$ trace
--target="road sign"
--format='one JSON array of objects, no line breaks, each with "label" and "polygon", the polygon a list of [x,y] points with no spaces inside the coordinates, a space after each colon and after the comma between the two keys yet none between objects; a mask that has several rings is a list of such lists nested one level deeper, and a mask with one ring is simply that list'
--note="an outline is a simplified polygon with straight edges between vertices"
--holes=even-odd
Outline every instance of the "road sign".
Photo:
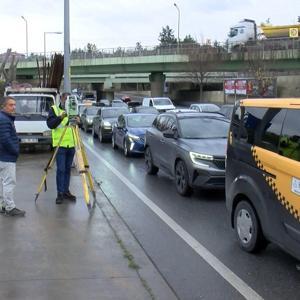
[{"label": "road sign", "polygon": [[298,28],[289,28],[289,37],[291,38],[295,38],[299,37],[299,32]]}]

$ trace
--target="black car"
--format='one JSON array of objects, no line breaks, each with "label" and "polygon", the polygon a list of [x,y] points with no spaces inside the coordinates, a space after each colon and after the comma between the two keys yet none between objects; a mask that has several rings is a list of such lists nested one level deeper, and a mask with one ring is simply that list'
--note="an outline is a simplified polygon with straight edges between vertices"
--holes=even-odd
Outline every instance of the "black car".
[{"label": "black car", "polygon": [[87,132],[92,129],[93,125],[93,120],[97,113],[99,109],[99,107],[94,106],[90,106],[84,109],[82,114],[80,118],[80,121],[82,129],[86,132]]},{"label": "black car", "polygon": [[174,177],[177,190],[181,195],[188,195],[194,187],[204,188],[223,189],[225,185],[225,156],[227,145],[227,139],[229,127],[229,121],[223,116],[217,113],[204,113],[172,111],[157,116],[151,128],[147,130],[145,140],[145,160],[147,173],[154,175],[161,169],[165,171]]},{"label": "black car", "polygon": [[97,137],[98,135],[99,140],[102,144],[105,140],[111,140],[112,132],[112,128],[117,119],[121,114],[125,114],[129,112],[128,108],[124,107],[104,107],[100,108],[96,116],[95,116],[92,129],[92,133],[93,137]]}]

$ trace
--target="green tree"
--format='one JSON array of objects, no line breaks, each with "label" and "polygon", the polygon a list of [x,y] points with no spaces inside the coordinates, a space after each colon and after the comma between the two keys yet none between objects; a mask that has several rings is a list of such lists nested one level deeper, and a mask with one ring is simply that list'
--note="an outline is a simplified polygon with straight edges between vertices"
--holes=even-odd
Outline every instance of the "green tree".
[{"label": "green tree", "polygon": [[98,50],[95,44],[89,43],[88,43],[86,47],[86,51],[89,53],[93,53],[98,51]]},{"label": "green tree", "polygon": [[167,25],[166,27],[162,27],[162,31],[160,32],[158,40],[162,46],[170,44],[176,44],[177,42],[177,40],[174,35],[174,30],[172,29]]},{"label": "green tree", "polygon": [[140,52],[143,51],[143,47],[141,43],[142,42],[136,42],[136,45],[135,50]]},{"label": "green tree", "polygon": [[189,34],[190,35],[186,35],[182,41],[181,43],[189,43],[189,44],[193,43],[197,43],[197,41]]}]

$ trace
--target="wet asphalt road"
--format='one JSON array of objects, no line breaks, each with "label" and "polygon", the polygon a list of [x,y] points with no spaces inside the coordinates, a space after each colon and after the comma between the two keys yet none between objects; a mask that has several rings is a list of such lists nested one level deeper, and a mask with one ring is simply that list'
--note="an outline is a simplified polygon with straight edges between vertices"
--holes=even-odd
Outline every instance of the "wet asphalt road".
[{"label": "wet asphalt road", "polygon": [[[300,272],[295,269],[297,261],[274,245],[269,245],[266,250],[257,255],[248,254],[240,250],[235,239],[234,233],[230,227],[226,209],[224,192],[205,192],[197,191],[189,198],[184,198],[177,194],[176,189],[171,178],[161,171],[155,176],[146,175],[144,168],[144,157],[137,157],[125,158],[121,150],[113,150],[110,143],[102,144],[88,134],[83,136],[85,143],[93,149],[112,166],[116,169],[190,234],[196,239],[259,295],[265,299],[300,299]],[[180,299],[243,299],[240,293],[214,270],[189,246],[160,219],[118,178],[91,152],[87,151],[92,172],[104,191],[123,219],[128,225],[148,255]]]}]

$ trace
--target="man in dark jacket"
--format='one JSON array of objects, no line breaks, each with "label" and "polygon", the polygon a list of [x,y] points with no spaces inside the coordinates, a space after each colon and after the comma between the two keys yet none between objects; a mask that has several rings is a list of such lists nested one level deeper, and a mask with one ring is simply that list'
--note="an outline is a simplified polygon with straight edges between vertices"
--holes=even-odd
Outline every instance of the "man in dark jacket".
[{"label": "man in dark jacket", "polygon": [[[49,114],[47,120],[47,125],[52,131],[52,147],[59,147],[56,157],[57,168],[56,173],[57,196],[56,200],[56,204],[61,204],[65,199],[67,200],[76,201],[76,197],[71,193],[69,189],[71,172],[71,168],[75,152],[75,142],[72,130],[69,124],[69,120],[66,111],[65,107],[65,103],[69,94],[64,92],[61,97],[60,106],[53,105],[49,111]],[[61,141],[60,140],[66,126],[67,128],[63,137]]]},{"label": "man in dark jacket", "polygon": [[0,114],[0,213],[4,213],[9,216],[24,216],[26,211],[16,208],[14,201],[14,191],[16,184],[16,162],[19,155],[19,140],[17,136],[14,124],[14,115],[16,107],[16,101],[11,97],[5,97],[2,103]]}]

